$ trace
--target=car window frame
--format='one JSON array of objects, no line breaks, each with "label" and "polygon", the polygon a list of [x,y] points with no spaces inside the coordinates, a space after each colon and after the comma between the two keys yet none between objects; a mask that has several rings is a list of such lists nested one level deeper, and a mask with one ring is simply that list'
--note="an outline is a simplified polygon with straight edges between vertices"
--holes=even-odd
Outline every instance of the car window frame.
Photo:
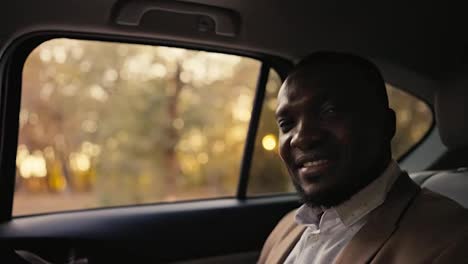
[{"label": "car window frame", "polygon": [[[258,52],[241,51],[241,50],[163,39],[152,39],[114,35],[110,35],[75,32],[49,31],[37,31],[20,36],[10,43],[4,51],[0,59],[1,84],[0,91],[0,115],[1,119],[0,144],[0,169],[3,173],[0,177],[0,221],[7,221],[14,219],[12,213],[14,200],[16,171],[16,156],[19,133],[19,115],[21,103],[22,81],[22,72],[25,61],[34,49],[46,41],[57,38],[67,38],[81,40],[99,41],[171,47],[241,56],[254,59],[260,62],[260,67],[255,89],[255,93],[251,113],[251,117],[248,125],[244,150],[240,161],[240,171],[235,196],[186,200],[171,202],[160,202],[145,204],[141,204],[80,209],[55,212],[45,212],[44,214],[66,213],[76,211],[92,210],[174,203],[180,203],[231,198],[234,198],[241,201],[246,199],[248,181],[258,125],[261,114],[266,83],[270,69],[275,70],[282,80],[292,67],[293,63],[283,58]],[[14,218],[21,217],[25,217],[42,214],[33,214],[21,216],[14,216]]]}]

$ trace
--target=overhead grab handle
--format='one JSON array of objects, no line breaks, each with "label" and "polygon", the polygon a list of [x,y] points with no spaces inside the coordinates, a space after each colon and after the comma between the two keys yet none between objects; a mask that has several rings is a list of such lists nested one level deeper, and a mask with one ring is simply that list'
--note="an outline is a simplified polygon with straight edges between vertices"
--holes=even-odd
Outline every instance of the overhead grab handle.
[{"label": "overhead grab handle", "polygon": [[183,14],[198,15],[208,17],[214,21],[214,30],[217,35],[228,36],[232,37],[236,36],[236,23],[237,19],[235,12],[227,9],[199,4],[164,0],[157,0],[155,1],[127,1],[122,4],[117,12],[116,23],[120,25],[133,26],[138,26],[143,16],[150,11],[163,11]]}]

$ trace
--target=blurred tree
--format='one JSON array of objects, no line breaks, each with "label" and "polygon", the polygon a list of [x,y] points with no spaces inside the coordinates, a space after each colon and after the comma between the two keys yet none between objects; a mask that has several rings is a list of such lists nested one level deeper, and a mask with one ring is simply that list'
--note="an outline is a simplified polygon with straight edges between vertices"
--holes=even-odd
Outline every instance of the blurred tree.
[{"label": "blurred tree", "polygon": [[[29,111],[38,117],[36,122],[27,117],[20,133],[20,143],[25,145],[31,150],[52,146],[64,169],[66,184],[73,191],[82,190],[86,185],[94,189],[102,205],[129,204],[193,196],[198,197],[224,195],[232,195],[236,187],[240,163],[257,75],[259,70],[259,62],[234,56],[172,48],[61,39],[45,42],[31,54],[25,66],[22,111]],[[31,131],[47,129],[47,133],[31,136]]]}]

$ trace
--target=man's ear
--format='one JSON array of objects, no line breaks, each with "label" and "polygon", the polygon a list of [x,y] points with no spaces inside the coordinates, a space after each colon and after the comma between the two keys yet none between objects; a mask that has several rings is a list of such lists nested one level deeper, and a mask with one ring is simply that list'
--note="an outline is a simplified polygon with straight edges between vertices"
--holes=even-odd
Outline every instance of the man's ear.
[{"label": "man's ear", "polygon": [[387,137],[390,142],[392,140],[396,132],[396,115],[393,109],[389,108],[387,109],[386,118],[386,139]]}]

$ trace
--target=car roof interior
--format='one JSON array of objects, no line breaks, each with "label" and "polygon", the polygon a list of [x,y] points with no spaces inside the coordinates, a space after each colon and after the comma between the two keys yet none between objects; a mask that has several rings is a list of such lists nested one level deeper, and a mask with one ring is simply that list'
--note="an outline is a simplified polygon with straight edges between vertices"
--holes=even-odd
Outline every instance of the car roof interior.
[{"label": "car roof interior", "polygon": [[[197,22],[196,17],[186,12],[171,12],[163,8],[147,8],[137,23],[125,23],[125,15],[135,8],[130,1],[103,0],[99,1],[68,1],[48,0],[39,2],[27,0],[23,0],[13,3],[5,3],[3,9],[0,39],[3,51],[13,39],[30,32],[44,31],[97,33],[101,35],[134,37],[145,40],[161,40],[194,45],[212,46],[216,49],[229,49],[236,51],[277,56],[293,62],[314,51],[321,50],[336,50],[354,53],[374,60],[382,68],[387,80],[404,89],[417,89],[418,78],[423,79],[418,95],[424,95],[435,87],[425,82],[445,80],[466,65],[466,46],[468,38],[462,31],[464,16],[461,6],[438,1],[410,2],[400,0],[383,2],[365,1],[359,4],[337,1],[302,1],[287,5],[280,1],[225,1],[204,0],[188,1],[178,1],[179,5],[188,5],[178,9],[203,8],[221,12],[226,11],[232,23],[232,34],[220,32],[200,32],[195,26]],[[169,1],[146,1],[154,7]],[[394,71],[404,71],[406,76],[401,75],[397,78]]]}]

